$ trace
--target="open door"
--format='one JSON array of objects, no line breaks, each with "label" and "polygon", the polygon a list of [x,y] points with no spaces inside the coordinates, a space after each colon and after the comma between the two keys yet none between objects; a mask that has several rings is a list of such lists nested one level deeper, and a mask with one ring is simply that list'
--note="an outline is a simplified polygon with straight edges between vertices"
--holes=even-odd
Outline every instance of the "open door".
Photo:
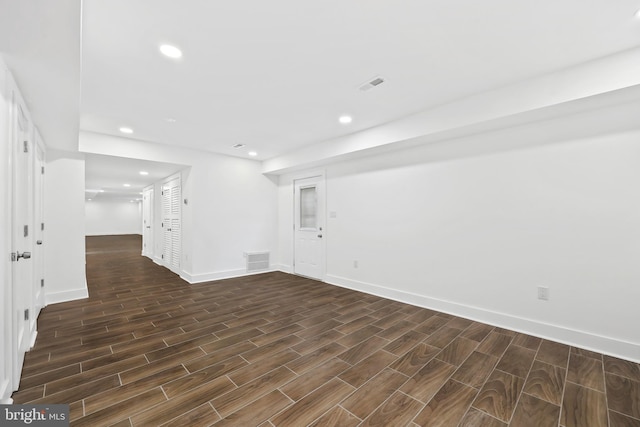
[{"label": "open door", "polygon": [[325,264],[324,221],[324,176],[319,176],[294,180],[294,273],[319,280],[324,280]]}]

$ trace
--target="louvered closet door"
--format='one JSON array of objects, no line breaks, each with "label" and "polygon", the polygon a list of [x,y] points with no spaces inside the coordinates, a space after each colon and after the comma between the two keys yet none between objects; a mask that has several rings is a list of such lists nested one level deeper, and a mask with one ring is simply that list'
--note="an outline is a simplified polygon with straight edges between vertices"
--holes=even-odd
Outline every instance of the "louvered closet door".
[{"label": "louvered closet door", "polygon": [[179,274],[180,273],[181,241],[181,182],[179,177],[175,177],[162,186],[162,203],[163,225],[163,259],[166,267]]},{"label": "louvered closet door", "polygon": [[179,179],[176,179],[170,182],[171,190],[170,202],[171,214],[171,247],[170,268],[177,272],[180,268],[181,246],[181,188]]}]

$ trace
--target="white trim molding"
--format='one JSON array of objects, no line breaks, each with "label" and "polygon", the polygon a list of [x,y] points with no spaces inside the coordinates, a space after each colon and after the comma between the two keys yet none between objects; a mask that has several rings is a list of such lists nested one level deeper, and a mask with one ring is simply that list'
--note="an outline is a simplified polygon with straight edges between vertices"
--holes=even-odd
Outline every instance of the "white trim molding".
[{"label": "white trim molding", "polygon": [[433,298],[426,296],[393,289],[378,285],[357,281],[339,276],[327,275],[326,282],[330,284],[425,308],[434,310],[507,329],[589,350],[635,362],[640,364],[640,344],[629,342],[574,329],[567,328],[563,326],[545,323],[535,320],[488,310],[481,308]]}]

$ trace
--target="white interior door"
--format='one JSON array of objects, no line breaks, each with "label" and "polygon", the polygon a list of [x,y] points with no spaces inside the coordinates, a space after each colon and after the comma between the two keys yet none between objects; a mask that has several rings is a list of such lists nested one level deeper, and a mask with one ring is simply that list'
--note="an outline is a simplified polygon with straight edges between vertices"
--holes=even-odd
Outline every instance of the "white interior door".
[{"label": "white interior door", "polygon": [[294,273],[320,280],[324,279],[325,263],[324,224],[324,176],[294,180]]},{"label": "white interior door", "polygon": [[153,188],[148,188],[143,191],[142,217],[143,219],[143,240],[142,255],[153,258],[154,238],[153,221],[154,192]]},{"label": "white interior door", "polygon": [[22,109],[14,99],[14,116],[12,144],[12,162],[13,168],[12,191],[12,269],[13,335],[14,354],[13,361],[13,386],[18,387],[25,352],[31,347],[31,324],[33,299],[32,295],[33,285],[32,237],[33,233],[32,226],[32,205],[33,199],[32,160],[33,146],[30,136],[30,124]]},{"label": "white interior door", "polygon": [[163,260],[166,267],[180,275],[181,241],[181,181],[179,176],[172,178],[164,183],[162,187],[162,211],[163,217],[162,221],[163,233]]}]

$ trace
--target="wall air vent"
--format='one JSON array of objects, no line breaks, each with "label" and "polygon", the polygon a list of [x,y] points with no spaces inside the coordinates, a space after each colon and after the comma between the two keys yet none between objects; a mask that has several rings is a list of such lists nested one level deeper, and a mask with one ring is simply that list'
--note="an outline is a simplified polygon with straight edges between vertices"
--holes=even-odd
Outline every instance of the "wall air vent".
[{"label": "wall air vent", "polygon": [[358,88],[362,91],[366,91],[378,86],[385,82],[385,78],[378,76],[371,79],[365,83]]},{"label": "wall air vent", "polygon": [[252,272],[265,271],[269,269],[270,263],[270,252],[245,252],[244,255],[246,259],[246,270],[248,273]]}]

